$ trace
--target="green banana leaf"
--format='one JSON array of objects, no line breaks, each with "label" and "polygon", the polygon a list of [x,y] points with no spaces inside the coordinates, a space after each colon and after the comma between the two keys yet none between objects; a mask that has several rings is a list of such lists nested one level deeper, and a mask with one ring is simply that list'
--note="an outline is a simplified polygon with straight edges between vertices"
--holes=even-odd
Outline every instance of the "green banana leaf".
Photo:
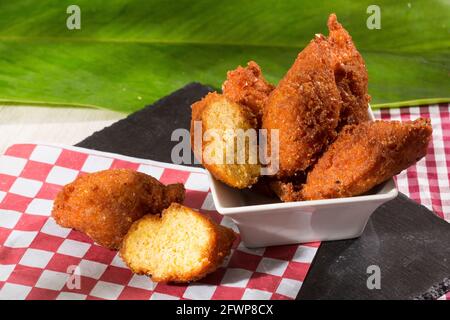
[{"label": "green banana leaf", "polygon": [[450,2],[445,0],[401,1],[378,0],[376,4],[381,8],[381,29],[369,30],[365,23],[370,15],[366,12],[372,1],[360,1],[238,0],[216,1],[188,0],[169,1],[79,0],[75,2],[81,9],[81,30],[69,30],[66,25],[67,8],[74,1],[58,0],[17,0],[0,2],[0,104],[34,104],[100,107],[128,113],[139,109],[189,82],[196,81],[219,88],[228,71],[253,59],[259,63],[268,79],[275,83],[284,75],[301,49],[318,33],[327,34],[326,22],[329,14],[335,11],[340,22],[348,29],[367,64],[373,106],[386,107],[450,101],[449,77],[450,73]]}]

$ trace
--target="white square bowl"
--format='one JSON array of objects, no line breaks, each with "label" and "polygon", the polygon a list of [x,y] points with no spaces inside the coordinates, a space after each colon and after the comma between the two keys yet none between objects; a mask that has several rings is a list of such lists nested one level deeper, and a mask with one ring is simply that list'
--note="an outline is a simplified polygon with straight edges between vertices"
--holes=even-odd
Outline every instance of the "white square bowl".
[{"label": "white square bowl", "polygon": [[[232,188],[215,179],[208,171],[211,186],[211,190],[216,209],[220,213],[231,218],[236,224],[239,229],[241,238],[245,246],[250,248],[318,241],[338,240],[355,238],[361,235],[372,213],[382,204],[393,199],[398,195],[398,191],[392,178],[374,189],[368,194],[354,197],[282,203],[272,198],[258,194],[250,189],[242,190]],[[370,118],[375,119],[369,106],[368,110]]]}]

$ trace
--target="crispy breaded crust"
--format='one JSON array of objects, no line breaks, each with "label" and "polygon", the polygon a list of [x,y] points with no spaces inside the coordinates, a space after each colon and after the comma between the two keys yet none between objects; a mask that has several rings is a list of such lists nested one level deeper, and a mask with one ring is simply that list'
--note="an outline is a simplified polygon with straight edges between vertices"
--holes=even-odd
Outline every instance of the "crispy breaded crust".
[{"label": "crispy breaded crust", "polygon": [[269,182],[269,186],[274,193],[278,196],[278,198],[284,202],[288,202],[297,201],[301,198],[301,190],[305,181],[306,177],[301,175],[300,179],[284,179],[286,180],[278,179],[273,179]]},{"label": "crispy breaded crust", "polygon": [[336,140],[323,155],[308,175],[306,183],[301,192],[301,198],[305,200],[332,198],[349,197],[362,194],[402,171],[426,155],[427,147],[431,138],[432,128],[429,119],[419,119],[411,122],[385,121],[365,122],[358,125],[350,125],[344,128]]},{"label": "crispy breaded crust", "polygon": [[305,170],[314,163],[328,144],[333,141],[337,132],[346,124],[355,124],[369,120],[367,110],[370,97],[367,93],[368,87],[368,77],[364,61],[356,49],[348,32],[338,22],[335,14],[331,14],[328,20],[329,37],[318,35],[299,55],[291,68],[275,89],[271,93],[266,105],[263,118],[262,127],[268,129],[279,129],[280,139],[280,170],[277,176],[281,178],[292,177]]},{"label": "crispy breaded crust", "polygon": [[[254,129],[255,137],[257,137],[257,120],[250,108],[230,101],[220,94],[214,92],[208,94],[206,97],[192,105],[191,131],[191,145],[197,159],[202,159],[202,164],[216,179],[220,180],[230,186],[238,188],[245,188],[253,184],[258,180],[260,173],[260,166],[257,160],[257,154],[254,154],[255,163],[250,162],[249,151],[250,147],[249,143],[245,143],[245,153],[246,157],[244,163],[239,164],[237,160],[232,163],[226,163],[225,155],[226,145],[238,152],[236,145],[236,137],[226,134],[226,130],[230,129],[234,130],[239,129],[247,130]],[[202,139],[201,150],[197,150],[195,143],[194,121],[201,121],[203,136],[209,130],[213,130],[221,136],[219,137],[212,136],[209,140]],[[214,150],[214,152],[206,152],[209,150]],[[214,158],[209,156],[214,153]]]},{"label": "crispy breaded crust", "polygon": [[264,107],[267,101],[269,94],[274,90],[275,86],[266,81],[258,64],[253,61],[249,61],[246,67],[239,67],[227,73],[227,79],[222,86],[223,95],[230,101],[249,107],[257,117],[259,122],[261,122]]},{"label": "crispy breaded crust", "polygon": [[[222,263],[225,257],[230,253],[231,247],[236,237],[235,233],[230,229],[219,225],[206,216],[186,207],[174,203],[168,209],[164,210],[161,218],[154,216],[146,216],[135,222],[124,239],[120,254],[123,260],[133,272],[151,276],[153,281],[188,282],[197,280],[216,270]],[[179,242],[180,239],[188,239],[188,241]],[[139,252],[144,254],[138,257]]]},{"label": "crispy breaded crust", "polygon": [[173,202],[182,202],[184,198],[184,187],[181,183],[165,186],[153,177],[145,174],[126,169],[111,169],[81,176],[71,183],[65,186],[58,194],[55,200],[52,212],[52,216],[59,225],[76,229],[85,233],[100,245],[116,250],[120,245],[122,239],[134,221],[149,213],[154,214],[159,213]]},{"label": "crispy breaded crust", "polygon": [[331,47],[324,36],[317,35],[304,50],[300,52],[293,65],[270,95],[264,111],[262,127],[269,130],[279,129],[279,171],[277,176],[281,178],[293,176],[306,169],[315,162],[324,147],[335,138],[335,130],[338,124],[341,105],[340,93],[336,85],[334,77],[333,54]]},{"label": "crispy breaded crust", "polygon": [[[211,92],[213,93],[208,93],[205,97],[191,105],[191,112],[192,110],[191,119],[190,134],[191,142],[191,146],[193,151],[196,158],[203,161],[203,143],[201,150],[195,149],[194,141],[195,137],[194,132],[194,122],[198,121],[202,121],[202,135],[206,129],[202,118],[204,109],[209,105],[215,102],[219,102],[222,100],[222,96],[216,92]],[[203,136],[202,139],[203,141]]]},{"label": "crispy breaded crust", "polygon": [[335,79],[342,101],[342,107],[340,112],[338,130],[348,124],[356,124],[369,120],[367,109],[370,98],[368,94],[368,76],[364,60],[356,48],[349,34],[338,21],[335,14],[330,14],[328,21],[329,35],[327,40],[333,50],[335,69]]}]

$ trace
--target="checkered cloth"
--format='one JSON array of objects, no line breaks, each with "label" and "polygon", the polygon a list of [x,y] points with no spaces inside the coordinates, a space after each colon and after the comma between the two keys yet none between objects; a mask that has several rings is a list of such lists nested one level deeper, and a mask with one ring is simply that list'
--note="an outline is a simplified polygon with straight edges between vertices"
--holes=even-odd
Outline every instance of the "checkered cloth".
[{"label": "checkered cloth", "polygon": [[[94,244],[86,235],[74,230],[60,227],[50,216],[54,197],[62,186],[72,181],[80,174],[112,168],[128,168],[149,174],[166,184],[177,182],[183,182],[187,191],[185,205],[198,209],[219,223],[238,231],[232,220],[216,213],[209,189],[209,182],[204,169],[193,168],[131,158],[72,147],[61,147],[45,145],[21,144],[10,147],[0,159],[0,299],[295,299],[320,243],[284,246],[256,249],[247,249],[238,240],[234,244],[231,255],[220,269],[198,282],[184,285],[176,285],[152,282],[148,277],[133,274],[124,264],[117,253]],[[75,279],[74,274],[80,274],[80,283]]]},{"label": "checkered cloth", "polygon": [[[93,172],[109,168],[130,168],[152,175],[164,183],[183,182],[187,190],[186,205],[198,209],[220,223],[238,231],[232,221],[216,213],[209,189],[208,180],[203,170],[97,152],[80,148],[24,144],[11,146],[0,159],[0,299],[292,299],[296,297],[320,243],[274,247],[258,249],[246,249],[238,240],[233,247],[232,254],[220,269],[199,282],[186,285],[175,285],[152,282],[149,278],[132,274],[123,263],[117,253],[98,246],[82,233],[58,226],[50,216],[52,201],[63,185],[74,180],[81,173]],[[431,209],[444,219],[450,221],[450,128],[449,105],[378,110],[374,112],[377,118],[410,120],[420,116],[431,117],[433,125],[433,139],[426,157],[396,177],[399,190]],[[80,274],[80,284],[78,288],[74,274]],[[449,293],[439,299],[450,299]]]},{"label": "checkered cloth", "polygon": [[450,300],[450,292],[448,292],[448,293],[437,299],[440,300]]}]

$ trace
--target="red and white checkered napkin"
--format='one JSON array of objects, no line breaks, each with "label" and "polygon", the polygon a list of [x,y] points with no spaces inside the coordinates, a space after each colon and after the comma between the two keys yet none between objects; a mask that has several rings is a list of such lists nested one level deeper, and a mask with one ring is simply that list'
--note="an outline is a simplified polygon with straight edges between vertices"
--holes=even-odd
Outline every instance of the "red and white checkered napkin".
[{"label": "red and white checkered napkin", "polygon": [[448,293],[437,299],[440,300],[450,300],[450,292],[448,292]]},{"label": "red and white checkered napkin", "polygon": [[[79,174],[93,172],[110,168],[129,168],[149,174],[166,184],[177,182],[184,183],[187,191],[185,205],[198,209],[220,223],[238,230],[230,219],[222,216],[215,211],[207,176],[202,169],[193,168],[137,159],[78,148],[28,144],[11,146],[0,159],[0,299],[291,299],[295,299],[320,243],[274,247],[258,249],[248,249],[236,240],[230,257],[223,267],[199,282],[183,285],[177,285],[152,282],[148,277],[135,275],[125,266],[116,252],[98,246],[82,233],[61,227],[50,217],[53,200],[62,186],[74,180]],[[72,288],[78,284],[73,275],[74,271],[81,274],[80,288]]]}]

